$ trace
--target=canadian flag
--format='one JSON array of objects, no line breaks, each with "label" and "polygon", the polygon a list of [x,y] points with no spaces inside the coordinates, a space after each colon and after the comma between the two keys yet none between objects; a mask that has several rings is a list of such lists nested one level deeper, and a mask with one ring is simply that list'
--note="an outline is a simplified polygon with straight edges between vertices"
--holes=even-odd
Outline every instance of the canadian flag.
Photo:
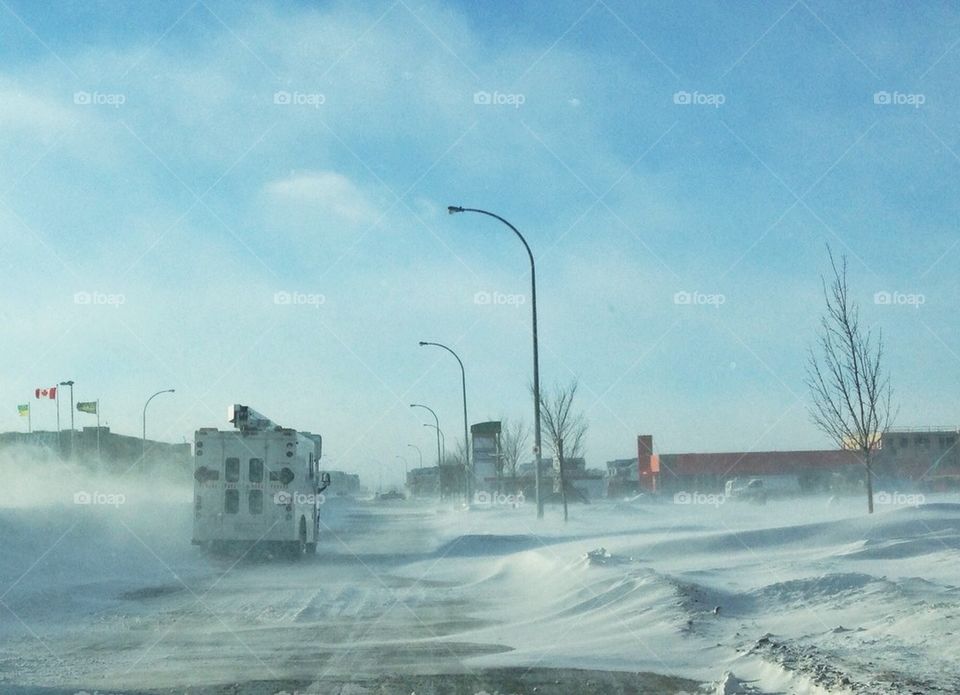
[{"label": "canadian flag", "polygon": [[35,389],[35,395],[37,399],[57,399],[57,386],[47,388],[39,388]]}]

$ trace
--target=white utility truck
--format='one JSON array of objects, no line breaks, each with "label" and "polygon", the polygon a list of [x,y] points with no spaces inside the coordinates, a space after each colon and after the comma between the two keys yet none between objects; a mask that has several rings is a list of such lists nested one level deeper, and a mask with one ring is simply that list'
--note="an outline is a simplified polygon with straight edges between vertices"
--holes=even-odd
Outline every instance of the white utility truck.
[{"label": "white utility truck", "polygon": [[240,404],[229,407],[228,419],[235,429],[202,428],[196,431],[194,445],[194,503],[193,544],[204,546],[213,551],[247,551],[253,546],[286,555],[298,556],[315,552],[319,528],[319,511],[330,477],[319,470],[322,439],[317,435],[282,427],[249,407]]}]

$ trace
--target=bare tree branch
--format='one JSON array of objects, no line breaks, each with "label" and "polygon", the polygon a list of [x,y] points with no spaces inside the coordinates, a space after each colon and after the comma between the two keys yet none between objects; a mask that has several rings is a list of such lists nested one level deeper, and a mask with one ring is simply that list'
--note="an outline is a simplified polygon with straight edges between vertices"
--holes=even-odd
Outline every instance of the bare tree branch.
[{"label": "bare tree branch", "polygon": [[517,468],[523,458],[528,452],[528,445],[530,437],[530,430],[522,420],[513,421],[505,418],[502,422],[501,435],[501,449],[502,457],[499,464],[498,474],[505,474],[515,478],[517,474]]},{"label": "bare tree branch", "polygon": [[575,458],[583,455],[583,441],[589,425],[582,413],[574,412],[573,405],[578,389],[578,384],[575,380],[566,386],[557,386],[550,392],[541,391],[541,421],[548,445],[554,456],[558,455],[560,441],[563,441],[563,452],[566,458]]},{"label": "bare tree branch", "polygon": [[821,278],[826,308],[821,318],[817,349],[808,349],[805,381],[811,393],[813,403],[810,412],[813,423],[843,449],[859,451],[865,468],[869,513],[873,512],[871,460],[881,434],[891,426],[894,416],[892,405],[892,389],[889,377],[882,368],[884,349],[881,332],[861,329],[858,304],[852,300],[847,279],[847,258],[842,255],[839,265],[828,246],[828,252],[833,276],[831,281]]}]

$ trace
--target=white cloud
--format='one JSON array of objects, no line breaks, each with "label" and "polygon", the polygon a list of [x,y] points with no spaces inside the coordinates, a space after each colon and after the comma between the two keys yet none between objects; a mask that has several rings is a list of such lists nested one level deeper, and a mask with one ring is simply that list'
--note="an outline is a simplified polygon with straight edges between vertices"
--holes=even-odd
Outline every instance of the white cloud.
[{"label": "white cloud", "polygon": [[[0,130],[7,133],[28,134],[37,136],[44,141],[50,141],[62,130],[71,126],[78,120],[75,113],[62,104],[33,92],[20,88],[14,83],[3,81],[0,85]],[[65,95],[65,102],[73,95]]]},{"label": "white cloud", "polygon": [[333,171],[315,171],[293,174],[285,178],[267,183],[265,187],[267,194],[273,202],[282,205],[294,204],[309,207],[314,213],[319,212],[328,218],[353,225],[368,224],[374,221],[378,215],[376,207],[365,192],[348,177]]}]

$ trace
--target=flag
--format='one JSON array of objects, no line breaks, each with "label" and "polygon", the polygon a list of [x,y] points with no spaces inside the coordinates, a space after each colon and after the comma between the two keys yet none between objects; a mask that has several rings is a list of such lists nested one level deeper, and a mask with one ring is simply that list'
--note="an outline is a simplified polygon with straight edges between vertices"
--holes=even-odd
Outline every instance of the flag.
[{"label": "flag", "polygon": [[17,407],[19,415],[23,417],[29,416],[30,408],[29,404],[19,404]]},{"label": "flag", "polygon": [[35,389],[35,395],[37,399],[57,399],[57,386],[47,388],[39,388]]},{"label": "flag", "polygon": [[91,414],[97,414],[97,408],[98,404],[97,401],[92,401],[90,402],[77,402],[76,407],[78,411]]}]

